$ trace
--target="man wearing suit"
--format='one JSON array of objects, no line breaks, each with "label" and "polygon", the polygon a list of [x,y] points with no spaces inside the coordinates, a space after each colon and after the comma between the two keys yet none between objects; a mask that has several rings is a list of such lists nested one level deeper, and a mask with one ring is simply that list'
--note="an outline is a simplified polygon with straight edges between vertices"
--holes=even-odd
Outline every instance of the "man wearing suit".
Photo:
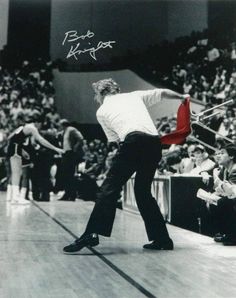
[{"label": "man wearing suit", "polygon": [[122,187],[132,175],[136,172],[134,190],[138,208],[143,219],[148,237],[151,243],[144,245],[144,249],[169,250],[173,250],[173,243],[169,235],[163,218],[156,201],[151,194],[151,185],[156,169],[161,158],[161,143],[155,126],[146,107],[151,106],[165,99],[178,99],[184,102],[187,96],[182,95],[167,89],[158,89],[143,91],[138,91],[127,93],[120,93],[120,87],[113,79],[104,79],[93,84],[93,88],[95,92],[95,100],[101,105],[97,112],[97,118],[103,129],[109,142],[114,142],[119,143],[119,148],[114,158],[110,169],[97,195],[97,199],[93,210],[84,233],[82,236],[70,245],[64,247],[64,252],[71,254],[76,252],[87,246],[95,246],[99,244],[98,234],[105,236],[110,237],[112,230],[116,209],[116,204]]},{"label": "man wearing suit", "polygon": [[222,197],[217,203],[217,206],[210,206],[210,210],[215,224],[219,232],[215,235],[214,240],[217,242],[221,242],[225,245],[236,245],[236,147],[233,145],[229,145],[222,148],[218,153],[218,162],[221,167],[220,169],[215,169],[213,175],[215,193]]}]

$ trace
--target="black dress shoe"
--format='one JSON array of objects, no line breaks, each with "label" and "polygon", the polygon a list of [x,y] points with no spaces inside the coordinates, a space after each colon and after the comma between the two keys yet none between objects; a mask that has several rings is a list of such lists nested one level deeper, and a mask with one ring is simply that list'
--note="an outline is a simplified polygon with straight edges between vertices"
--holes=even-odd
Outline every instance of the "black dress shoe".
[{"label": "black dress shoe", "polygon": [[99,243],[99,238],[97,234],[96,233],[92,233],[94,234],[91,234],[81,237],[73,242],[73,243],[63,248],[63,252],[68,254],[72,254],[77,252],[81,250],[83,248],[88,246],[89,247],[93,247],[98,245]]},{"label": "black dress shoe", "polygon": [[47,202],[45,201],[49,202],[50,200],[50,194],[47,192],[43,192],[39,201],[42,201]]},{"label": "black dress shoe", "polygon": [[214,240],[215,242],[219,242],[222,243],[225,236],[225,234],[221,233],[217,233],[216,235],[215,233]]},{"label": "black dress shoe", "polygon": [[152,242],[149,244],[145,244],[143,247],[143,248],[153,250],[173,250],[174,248],[173,241],[170,239],[169,241],[161,243],[161,242],[156,241],[156,240]]}]

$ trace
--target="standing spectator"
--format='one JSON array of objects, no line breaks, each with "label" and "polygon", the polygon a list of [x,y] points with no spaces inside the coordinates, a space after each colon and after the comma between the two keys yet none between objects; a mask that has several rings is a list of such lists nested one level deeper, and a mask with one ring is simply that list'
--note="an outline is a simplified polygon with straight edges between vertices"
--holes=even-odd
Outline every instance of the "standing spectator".
[{"label": "standing spectator", "polygon": [[236,66],[236,44],[234,43],[232,43],[232,47],[230,55],[231,61],[233,62],[233,66]]},{"label": "standing spectator", "polygon": [[210,45],[209,48],[207,55],[208,57],[208,61],[211,63],[215,62],[220,57],[220,53],[218,49],[212,45]]},{"label": "standing spectator", "polygon": [[84,154],[83,149],[83,136],[76,128],[71,126],[68,120],[64,119],[59,121],[60,128],[63,132],[63,149],[65,153],[63,154],[61,168],[61,174],[63,186],[65,193],[59,200],[70,201],[75,201],[76,197],[76,186],[75,171],[78,164],[82,159]]}]

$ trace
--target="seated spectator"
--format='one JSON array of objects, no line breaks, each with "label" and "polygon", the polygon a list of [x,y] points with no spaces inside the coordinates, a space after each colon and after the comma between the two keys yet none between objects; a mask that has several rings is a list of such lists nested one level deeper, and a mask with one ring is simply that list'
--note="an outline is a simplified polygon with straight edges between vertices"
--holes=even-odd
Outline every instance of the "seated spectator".
[{"label": "seated spectator", "polygon": [[233,121],[236,115],[235,116],[235,112],[233,108],[232,107],[228,107],[225,112],[225,114],[226,118],[230,120],[231,121]]},{"label": "seated spectator", "polygon": [[232,121],[230,134],[227,136],[232,139],[236,136],[236,119],[235,119]]},{"label": "seated spectator", "polygon": [[236,184],[236,147],[232,145],[228,145],[223,148],[216,154],[218,155],[217,159],[220,167],[214,171],[213,179],[214,185],[214,189],[216,194],[221,197],[218,201],[216,206],[210,204],[210,210],[215,227],[215,230],[218,232],[213,239],[217,242],[221,242],[225,245],[236,245]]},{"label": "seated spectator", "polygon": [[187,75],[187,71],[184,69],[185,68],[179,65],[177,65],[176,68],[176,74],[175,74],[178,80],[178,81],[183,83],[185,80]]},{"label": "seated spectator", "polygon": [[202,173],[200,172],[208,172],[212,171],[215,166],[215,162],[212,161],[208,156],[208,154],[205,149],[204,146],[200,145],[197,145],[194,150],[195,166],[189,173],[191,175],[198,175]]},{"label": "seated spectator", "polygon": [[19,114],[23,114],[23,109],[22,109],[20,104],[19,101],[17,101],[17,100],[13,102],[10,112],[10,117],[11,115],[12,119],[16,119],[19,115]]},{"label": "seated spectator", "polygon": [[50,123],[51,121],[51,123],[56,125],[59,121],[60,120],[60,116],[57,112],[57,110],[55,106],[52,106],[50,110],[48,114],[47,112],[45,119],[46,117],[46,121]]},{"label": "seated spectator", "polygon": [[189,78],[185,80],[183,86],[183,92],[186,94],[190,94],[190,92],[192,88],[191,80]]},{"label": "seated spectator", "polygon": [[210,62],[214,62],[220,57],[220,53],[218,49],[212,45],[209,45],[209,49],[207,53],[208,61]]},{"label": "seated spectator", "polygon": [[157,130],[160,136],[166,135],[167,134],[171,132],[171,129],[168,117],[163,117],[160,122],[158,128],[157,126]]},{"label": "seated spectator", "polygon": [[232,45],[232,47],[230,55],[231,61],[232,61],[234,66],[236,65],[236,44],[234,43],[232,43],[231,47]]},{"label": "seated spectator", "polygon": [[223,121],[220,126],[218,132],[221,136],[227,137],[231,132],[231,123],[229,119],[225,117],[223,120]]},{"label": "seated spectator", "polygon": [[168,154],[168,155],[164,157],[164,168],[163,173],[168,175],[171,174],[178,174],[180,173],[180,169],[181,157],[180,151],[176,150],[178,151],[173,151],[169,153]]},{"label": "seated spectator", "polygon": [[44,95],[44,96],[41,103],[43,107],[46,111],[50,111],[51,108],[54,104],[54,99],[51,95],[51,97]]},{"label": "seated spectator", "polygon": [[188,156],[183,158],[181,161],[180,166],[180,173],[182,174],[186,174],[191,172],[195,166],[195,158],[194,153],[196,145],[194,144],[189,144],[187,148],[187,154]]},{"label": "seated spectator", "polygon": [[92,151],[93,152],[90,151],[86,152],[84,158],[85,162],[85,166],[84,173],[85,174],[89,175],[91,178],[96,179],[97,160],[97,155]]}]

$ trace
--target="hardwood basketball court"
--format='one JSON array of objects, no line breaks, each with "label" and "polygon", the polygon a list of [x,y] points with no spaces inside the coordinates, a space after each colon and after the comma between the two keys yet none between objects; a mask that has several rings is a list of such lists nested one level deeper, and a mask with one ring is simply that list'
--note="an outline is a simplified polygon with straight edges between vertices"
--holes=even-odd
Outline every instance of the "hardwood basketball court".
[{"label": "hardwood basketball court", "polygon": [[175,244],[175,251],[147,251],[142,249],[142,245],[148,242],[141,217],[133,212],[117,210],[113,233],[111,238],[100,237],[100,245],[90,249],[86,248],[75,255],[64,255],[61,249],[82,233],[94,203],[78,200],[74,202],[61,202],[54,196],[50,202],[31,202],[29,206],[22,206],[12,205],[6,201],[4,192],[0,192],[0,200],[1,225],[0,230],[0,297],[7,298],[25,297],[40,298],[109,297],[126,298],[151,297],[163,297],[167,298],[180,297],[236,297],[236,285],[234,279],[236,271],[236,247],[226,247],[213,242],[212,238],[168,225],[169,232]]}]

